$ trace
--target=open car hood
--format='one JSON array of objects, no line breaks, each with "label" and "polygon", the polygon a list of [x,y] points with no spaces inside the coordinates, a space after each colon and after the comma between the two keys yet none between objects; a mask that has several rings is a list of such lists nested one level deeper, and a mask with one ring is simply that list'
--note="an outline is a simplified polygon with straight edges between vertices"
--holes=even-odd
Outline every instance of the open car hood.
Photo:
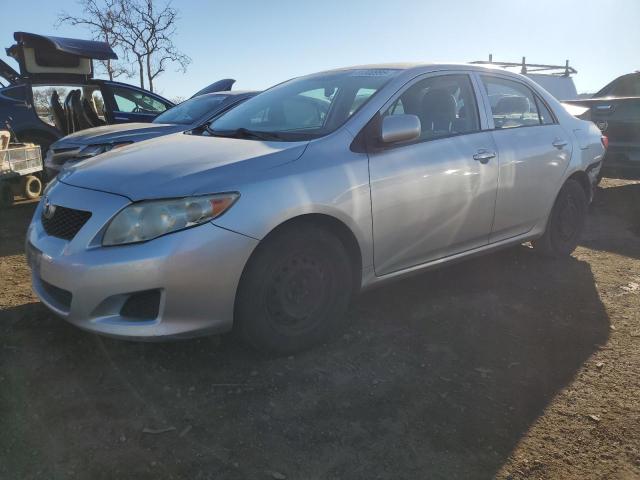
[{"label": "open car hood", "polygon": [[211,93],[226,91],[231,91],[233,84],[237,81],[234,79],[223,79],[213,83],[202,89],[193,94],[191,98],[206,94]]}]

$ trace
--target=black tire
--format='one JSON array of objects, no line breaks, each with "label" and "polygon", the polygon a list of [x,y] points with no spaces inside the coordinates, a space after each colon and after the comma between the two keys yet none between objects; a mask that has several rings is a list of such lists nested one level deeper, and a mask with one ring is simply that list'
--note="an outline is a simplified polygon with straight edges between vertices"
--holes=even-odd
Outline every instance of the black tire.
[{"label": "black tire", "polygon": [[0,180],[0,208],[7,208],[11,206],[14,201],[14,196],[13,191],[10,185],[6,182]]},{"label": "black tire", "polygon": [[313,225],[296,225],[275,232],[259,245],[245,268],[239,286],[235,304],[234,329],[244,341],[259,350],[271,353],[288,354],[308,348],[323,341],[339,329],[351,299],[354,284],[352,263],[341,241],[331,233]]},{"label": "black tire", "polygon": [[588,208],[587,196],[582,186],[575,180],[569,179],[561,188],[550,215],[544,235],[531,243],[535,250],[547,256],[558,258],[568,256],[574,251],[578,244],[584,227]]},{"label": "black tire", "polygon": [[37,176],[33,175],[29,175],[24,178],[23,183],[23,195],[28,199],[36,199],[41,195],[42,191],[42,182]]}]

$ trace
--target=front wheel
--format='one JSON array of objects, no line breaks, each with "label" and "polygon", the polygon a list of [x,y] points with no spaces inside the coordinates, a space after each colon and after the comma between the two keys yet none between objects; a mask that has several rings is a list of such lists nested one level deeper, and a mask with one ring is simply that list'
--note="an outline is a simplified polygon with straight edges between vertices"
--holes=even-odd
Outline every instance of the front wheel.
[{"label": "front wheel", "polygon": [[581,234],[584,228],[588,207],[586,194],[582,186],[575,180],[570,179],[564,184],[559,193],[550,215],[545,232],[542,237],[532,242],[534,249],[545,255],[553,257],[561,257],[570,255],[578,245]]},{"label": "front wheel", "polygon": [[343,245],[337,237],[318,227],[311,225],[299,225],[286,228],[273,234],[257,247],[242,276],[236,298],[234,328],[243,340],[259,350],[283,354],[292,353],[319,343],[335,332],[339,327],[348,307],[354,285],[352,263]]}]

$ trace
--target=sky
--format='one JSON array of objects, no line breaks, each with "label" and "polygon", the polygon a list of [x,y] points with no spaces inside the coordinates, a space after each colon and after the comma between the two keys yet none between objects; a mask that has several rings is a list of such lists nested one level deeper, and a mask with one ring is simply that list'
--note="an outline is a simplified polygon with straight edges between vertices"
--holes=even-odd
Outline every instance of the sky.
[{"label": "sky", "polygon": [[[495,61],[520,61],[524,55],[530,63],[563,64],[567,58],[578,71],[574,79],[579,93],[594,92],[619,75],[640,69],[640,0],[456,0],[440,1],[418,0],[325,0],[318,2],[299,0],[246,0],[242,1],[190,0],[173,0],[172,5],[181,13],[174,44],[193,59],[186,74],[170,69],[157,80],[156,91],[168,98],[188,97],[201,88],[220,78],[236,78],[236,89],[261,89],[296,76],[342,66],[390,62],[462,62],[487,59],[491,52]],[[78,0],[0,0],[0,7],[5,3],[0,20],[0,46],[7,47],[12,44],[14,30],[90,39],[89,32],[80,27],[54,27],[60,12],[80,13]],[[6,57],[3,48],[0,57],[15,68],[16,63]],[[136,78],[120,80],[136,84]]]}]

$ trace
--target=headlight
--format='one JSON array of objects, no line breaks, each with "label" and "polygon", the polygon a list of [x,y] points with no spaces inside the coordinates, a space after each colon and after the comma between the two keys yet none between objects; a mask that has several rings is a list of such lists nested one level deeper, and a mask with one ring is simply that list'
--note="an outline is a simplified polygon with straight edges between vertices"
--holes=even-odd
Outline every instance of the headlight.
[{"label": "headlight", "polygon": [[122,142],[120,143],[89,145],[80,150],[77,155],[78,158],[86,158],[95,156],[105,152],[131,144],[133,142]]},{"label": "headlight", "polygon": [[120,211],[111,221],[104,234],[102,242],[103,246],[109,246],[140,242],[150,240],[169,233],[205,223],[221,215],[232,206],[239,196],[238,192],[167,200],[146,201],[132,204]]}]

